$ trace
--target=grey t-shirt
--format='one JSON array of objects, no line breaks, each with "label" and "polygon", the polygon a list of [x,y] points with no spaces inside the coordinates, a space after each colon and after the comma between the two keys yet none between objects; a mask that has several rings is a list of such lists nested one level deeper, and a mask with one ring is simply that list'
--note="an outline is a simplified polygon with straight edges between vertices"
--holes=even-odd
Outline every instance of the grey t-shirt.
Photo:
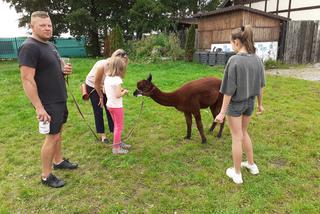
[{"label": "grey t-shirt", "polygon": [[35,77],[34,77],[37,87],[39,97],[43,105],[61,102],[66,102],[67,98],[67,94],[65,81],[61,66],[60,57],[55,46],[51,42],[44,43],[30,37],[23,43],[19,49],[18,59],[20,66],[26,66],[30,67],[35,68]]},{"label": "grey t-shirt", "polygon": [[265,80],[264,67],[261,61],[256,54],[251,54],[241,53],[231,57],[228,62],[225,69],[224,76],[220,90],[220,92],[227,95],[232,96],[231,101],[242,101],[254,96],[260,95],[261,88],[265,86]]}]

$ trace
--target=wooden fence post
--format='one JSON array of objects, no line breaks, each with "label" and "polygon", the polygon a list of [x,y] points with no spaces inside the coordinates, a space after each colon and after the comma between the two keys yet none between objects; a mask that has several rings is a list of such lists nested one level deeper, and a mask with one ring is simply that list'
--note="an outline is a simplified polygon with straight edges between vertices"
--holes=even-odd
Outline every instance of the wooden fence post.
[{"label": "wooden fence post", "polygon": [[313,36],[313,41],[311,55],[311,63],[315,63],[320,62],[320,21],[315,21],[315,24]]},{"label": "wooden fence post", "polygon": [[314,21],[308,21],[306,24],[306,28],[304,38],[304,46],[302,56],[302,63],[306,64],[311,62],[311,55],[312,51],[313,39],[315,25]]}]

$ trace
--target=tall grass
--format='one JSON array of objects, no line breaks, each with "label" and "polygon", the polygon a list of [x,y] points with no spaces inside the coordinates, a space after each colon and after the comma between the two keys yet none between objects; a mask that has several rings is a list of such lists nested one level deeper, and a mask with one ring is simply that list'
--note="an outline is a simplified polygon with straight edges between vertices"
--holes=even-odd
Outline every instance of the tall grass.
[{"label": "tall grass", "polygon": [[[250,130],[255,152],[255,159],[260,168],[260,176],[251,176],[248,172],[243,171],[244,184],[239,186],[232,183],[225,175],[225,169],[232,165],[231,154],[231,138],[227,125],[221,139],[216,138],[217,131],[212,135],[207,133],[208,143],[203,146],[194,123],[191,141],[182,140],[186,132],[186,127],[183,114],[172,108],[161,106],[146,97],[141,119],[136,120],[142,98],[130,96],[124,97],[125,115],[125,136],[134,125],[137,129],[127,143],[133,144],[133,148],[127,156],[112,156],[110,146],[96,142],[79,115],[71,98],[68,99],[69,117],[63,133],[63,155],[80,164],[79,170],[71,171],[54,171],[56,175],[66,181],[66,186],[60,189],[51,189],[40,184],[40,149],[44,138],[38,133],[34,110],[23,93],[17,62],[0,62],[1,105],[0,104],[0,213],[192,213],[318,213],[320,209],[319,199],[320,191],[320,133],[320,84],[301,80],[268,76],[264,106],[266,110],[265,114],[258,117],[253,115]],[[205,76],[213,76],[222,77],[221,69],[191,63],[175,62],[154,64],[130,64],[124,85],[132,93],[138,80],[145,78],[151,71],[155,85],[164,91],[171,91],[185,82]],[[94,63],[94,59],[72,59],[74,73],[69,79],[68,92],[74,94],[87,120],[93,126],[93,116],[90,103],[80,100],[80,84]],[[208,110],[202,110],[202,117],[205,130],[209,129],[212,117]]]}]

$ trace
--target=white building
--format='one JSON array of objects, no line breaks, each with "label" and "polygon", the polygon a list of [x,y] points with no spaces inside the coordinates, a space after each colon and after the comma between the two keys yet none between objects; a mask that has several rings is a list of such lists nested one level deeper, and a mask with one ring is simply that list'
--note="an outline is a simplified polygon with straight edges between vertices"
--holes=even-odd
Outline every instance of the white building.
[{"label": "white building", "polygon": [[219,7],[222,8],[235,5],[242,5],[256,9],[275,14],[288,18],[295,21],[306,20],[320,20],[320,0],[224,0]]}]

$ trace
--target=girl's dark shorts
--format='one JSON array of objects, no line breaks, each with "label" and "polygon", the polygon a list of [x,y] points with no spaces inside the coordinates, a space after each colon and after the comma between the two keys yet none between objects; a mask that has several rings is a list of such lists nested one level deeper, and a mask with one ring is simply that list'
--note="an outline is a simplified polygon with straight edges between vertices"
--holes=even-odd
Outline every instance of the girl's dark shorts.
[{"label": "girl's dark shorts", "polygon": [[249,97],[249,98],[243,101],[230,101],[229,106],[228,104],[227,115],[230,116],[235,117],[239,117],[242,115],[251,116],[254,110],[255,98],[256,97]]},{"label": "girl's dark shorts", "polygon": [[68,116],[68,111],[67,107],[66,102],[62,102],[58,103],[48,104],[44,105],[44,107],[47,112],[51,117],[50,127],[50,131],[49,134],[56,134],[60,132],[63,124],[66,123]]}]

